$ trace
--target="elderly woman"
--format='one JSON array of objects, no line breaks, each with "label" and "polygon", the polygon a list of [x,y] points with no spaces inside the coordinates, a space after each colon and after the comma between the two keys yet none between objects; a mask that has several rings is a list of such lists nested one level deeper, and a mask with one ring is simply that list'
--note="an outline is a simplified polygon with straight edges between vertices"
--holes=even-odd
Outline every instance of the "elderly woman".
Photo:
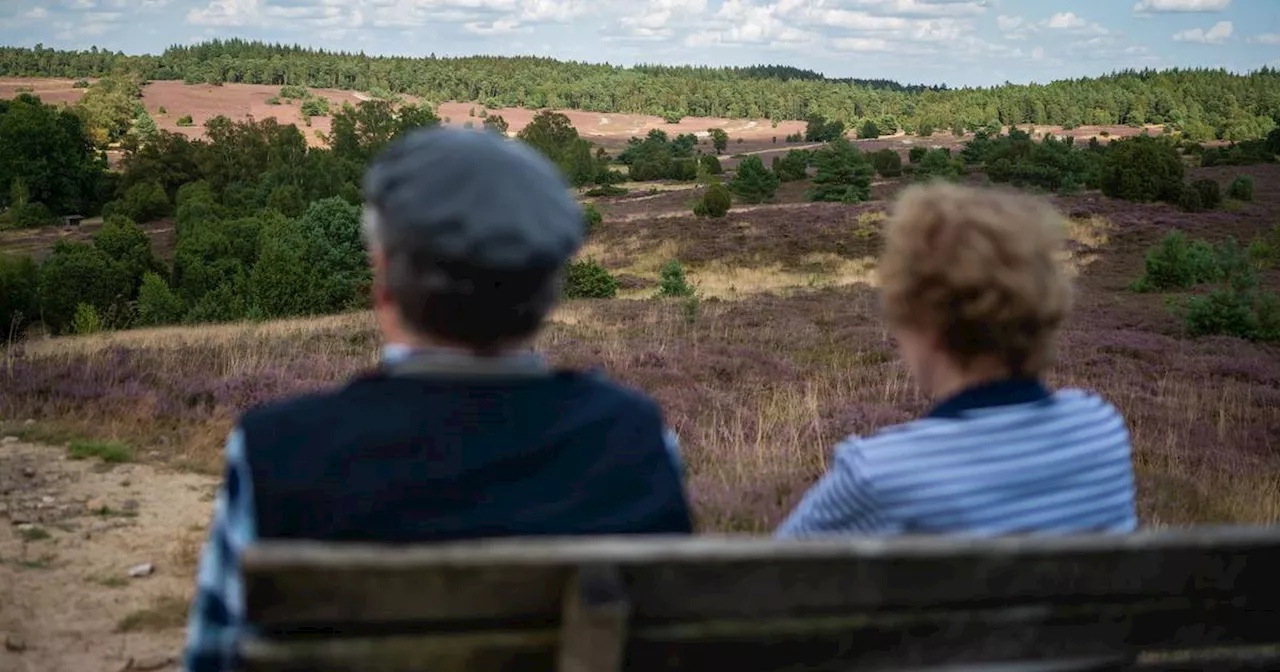
[{"label": "elderly woman", "polygon": [[779,528],[777,535],[955,533],[985,535],[1032,533],[1130,532],[1136,525],[1131,446],[1126,424],[1115,408],[1095,394],[1075,389],[1049,390],[1041,378],[1052,358],[1053,342],[1071,304],[1070,280],[1056,258],[1063,228],[1061,219],[1049,206],[1030,196],[950,185],[916,186],[902,194],[887,225],[886,243],[880,267],[883,310],[899,351],[921,389],[937,401],[925,417],[863,437],[850,437],[836,447],[833,465]]}]

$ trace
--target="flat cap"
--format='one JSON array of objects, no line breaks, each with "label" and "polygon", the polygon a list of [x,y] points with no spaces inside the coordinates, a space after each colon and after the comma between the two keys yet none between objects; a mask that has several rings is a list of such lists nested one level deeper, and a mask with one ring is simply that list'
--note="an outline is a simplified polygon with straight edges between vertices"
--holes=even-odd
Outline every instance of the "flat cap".
[{"label": "flat cap", "polygon": [[496,133],[435,127],[410,131],[392,143],[371,165],[364,178],[364,195],[377,218],[381,242],[391,248],[407,237],[426,245],[439,262],[500,272],[519,272],[557,269],[573,256],[582,243],[585,231],[582,209],[570,195],[567,182],[554,164],[523,142],[508,140]]}]

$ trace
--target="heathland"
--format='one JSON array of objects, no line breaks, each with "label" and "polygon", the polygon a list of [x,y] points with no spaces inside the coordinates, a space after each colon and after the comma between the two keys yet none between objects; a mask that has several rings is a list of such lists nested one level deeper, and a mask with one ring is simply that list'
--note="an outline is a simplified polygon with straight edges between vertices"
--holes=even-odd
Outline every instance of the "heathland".
[{"label": "heathland", "polygon": [[[1134,439],[1143,525],[1280,522],[1280,155],[1280,74],[1266,69],[1244,76],[1215,71],[1136,72],[1048,85],[951,90],[832,79],[793,69],[619,68],[533,59],[377,59],[232,42],[176,48],[157,56],[0,49],[0,158],[0,313],[6,341],[0,375],[0,434],[16,438],[0,456],[0,515],[30,524],[19,533],[0,526],[0,580],[13,579],[9,604],[25,605],[30,644],[100,658],[128,632],[128,655],[144,656],[176,647],[195,554],[220,466],[222,441],[239,411],[284,395],[336,385],[375,362],[377,334],[363,303],[367,283],[359,237],[359,176],[368,159],[396,135],[415,127],[446,122],[515,135],[557,161],[587,208],[588,243],[569,273],[568,295],[539,342],[561,366],[597,367],[656,396],[682,440],[701,529],[767,533],[823,468],[837,439],[907,419],[929,406],[910,381],[877,317],[875,263],[883,220],[895,193],[914,182],[939,179],[1037,191],[1062,211],[1070,243],[1062,256],[1077,278],[1076,308],[1064,330],[1051,383],[1096,389],[1125,412]],[[156,562],[158,582],[121,592],[119,564]],[[70,213],[89,217],[77,228],[50,223]],[[71,607],[101,615],[76,621]]]}]

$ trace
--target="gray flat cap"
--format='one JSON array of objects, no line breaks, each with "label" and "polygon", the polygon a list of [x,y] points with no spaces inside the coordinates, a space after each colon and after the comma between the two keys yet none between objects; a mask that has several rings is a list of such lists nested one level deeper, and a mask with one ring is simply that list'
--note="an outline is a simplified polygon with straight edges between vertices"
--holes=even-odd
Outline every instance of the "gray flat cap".
[{"label": "gray flat cap", "polygon": [[435,127],[413,131],[399,138],[372,163],[364,178],[364,197],[377,215],[379,234],[388,248],[405,238],[424,241],[437,261],[501,272],[556,269],[572,257],[582,243],[584,234],[583,210],[570,195],[568,185],[558,168],[540,153],[521,142],[507,140],[496,133]]}]

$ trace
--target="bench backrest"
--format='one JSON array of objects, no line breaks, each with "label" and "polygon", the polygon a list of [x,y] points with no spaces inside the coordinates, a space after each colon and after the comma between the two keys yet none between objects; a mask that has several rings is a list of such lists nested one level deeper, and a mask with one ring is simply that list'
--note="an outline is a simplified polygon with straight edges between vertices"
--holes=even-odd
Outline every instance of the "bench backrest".
[{"label": "bench backrest", "polygon": [[1280,528],[1225,528],[1105,537],[968,539],[918,538],[777,542],[769,539],[720,537],[499,540],[406,547],[269,543],[250,549],[244,559],[247,614],[260,633],[240,647],[250,670],[430,670],[434,672],[508,670],[607,672],[618,670],[790,670],[897,669],[966,664],[989,670],[996,662],[1044,663],[1063,660],[1072,670],[1132,660],[1138,653],[1164,653],[1166,662],[1180,660],[1173,651],[1216,647],[1220,656],[1244,660],[1239,647],[1255,646],[1244,669],[1275,669],[1280,659]]}]

